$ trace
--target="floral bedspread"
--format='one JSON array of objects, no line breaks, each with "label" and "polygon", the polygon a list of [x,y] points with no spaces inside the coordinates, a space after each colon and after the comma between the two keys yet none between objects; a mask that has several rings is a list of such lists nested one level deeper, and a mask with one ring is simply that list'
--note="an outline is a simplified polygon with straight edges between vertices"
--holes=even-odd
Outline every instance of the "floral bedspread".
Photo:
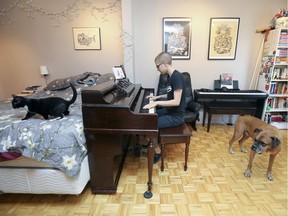
[{"label": "floral bedspread", "polygon": [[[69,108],[70,114],[62,118],[45,120],[42,116],[37,115],[27,120],[21,120],[27,113],[26,107],[17,109],[12,109],[11,100],[1,101],[0,104],[0,152],[17,152],[27,157],[28,157],[51,164],[64,172],[69,176],[77,176],[80,170],[82,160],[83,160],[87,153],[86,142],[83,129],[83,124],[81,106],[81,88],[77,89],[78,94],[75,102]],[[70,101],[73,93],[70,87],[64,90],[50,91],[38,90],[34,95],[26,97],[41,98],[55,96],[64,98]]]}]

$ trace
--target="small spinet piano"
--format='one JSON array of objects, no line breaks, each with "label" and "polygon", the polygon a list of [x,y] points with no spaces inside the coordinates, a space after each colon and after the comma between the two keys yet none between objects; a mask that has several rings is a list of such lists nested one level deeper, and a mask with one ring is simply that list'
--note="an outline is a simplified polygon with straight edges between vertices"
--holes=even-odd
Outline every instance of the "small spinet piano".
[{"label": "small spinet piano", "polygon": [[[153,113],[149,113],[149,110],[143,110],[143,106],[150,101],[144,97],[154,92],[154,89],[144,89],[138,84],[129,83],[125,88],[113,81],[109,81],[101,84],[83,89],[81,94],[82,98],[82,107],[84,130],[87,143],[90,174],[91,178],[91,190],[93,194],[115,193],[117,189],[117,185],[120,177],[129,143],[131,136],[136,135],[145,135],[150,141],[148,152],[148,192],[151,192],[152,182],[152,171],[154,151],[152,140],[158,137],[157,118],[157,114]],[[114,173],[115,166],[112,161],[116,155],[121,155],[120,164],[115,177]]]},{"label": "small spinet piano", "polygon": [[196,89],[198,90],[194,90],[194,95],[195,101],[202,102],[217,101],[224,104],[226,102],[231,102],[231,101],[235,102],[235,104],[239,103],[239,104],[244,102],[249,104],[250,102],[251,106],[256,106],[256,111],[255,116],[261,120],[265,104],[265,101],[268,96],[268,94],[262,91],[258,90],[232,90],[224,91],[218,90],[200,89]]}]

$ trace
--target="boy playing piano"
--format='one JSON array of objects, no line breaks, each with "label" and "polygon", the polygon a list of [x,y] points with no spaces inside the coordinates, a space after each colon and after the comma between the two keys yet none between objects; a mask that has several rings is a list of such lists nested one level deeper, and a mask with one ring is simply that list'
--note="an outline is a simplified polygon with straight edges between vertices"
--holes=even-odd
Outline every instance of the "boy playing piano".
[{"label": "boy playing piano", "polygon": [[[171,55],[165,52],[161,52],[161,53],[157,55],[154,61],[157,69],[161,74],[169,74],[169,79],[167,89],[167,94],[155,96],[148,96],[146,97],[152,101],[143,107],[143,109],[150,109],[158,106],[162,109],[157,109],[156,112],[158,116],[158,129],[178,126],[184,123],[185,103],[186,96],[185,93],[185,81],[183,75],[178,71],[173,68],[172,63],[172,59]],[[154,158],[154,164],[160,160],[161,154],[161,150],[158,145],[157,140],[154,140],[155,151]],[[158,101],[159,98],[165,98],[165,100]]]}]

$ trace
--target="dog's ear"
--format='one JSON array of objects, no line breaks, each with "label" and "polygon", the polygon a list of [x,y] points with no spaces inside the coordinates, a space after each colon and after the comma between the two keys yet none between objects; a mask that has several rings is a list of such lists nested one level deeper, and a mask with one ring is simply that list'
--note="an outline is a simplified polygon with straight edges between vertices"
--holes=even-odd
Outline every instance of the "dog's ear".
[{"label": "dog's ear", "polygon": [[17,96],[14,94],[12,94],[13,99],[15,97]]},{"label": "dog's ear", "polygon": [[276,137],[271,137],[272,141],[272,148],[273,148],[279,145],[280,144],[280,140]]},{"label": "dog's ear", "polygon": [[259,134],[258,133],[262,131],[262,129],[256,128],[254,130],[254,135],[255,137]]},{"label": "dog's ear", "polygon": [[[264,131],[261,129],[256,128],[254,131],[255,140],[260,140],[263,136],[267,135],[267,130],[264,130]],[[268,137],[269,139],[269,136]]]}]

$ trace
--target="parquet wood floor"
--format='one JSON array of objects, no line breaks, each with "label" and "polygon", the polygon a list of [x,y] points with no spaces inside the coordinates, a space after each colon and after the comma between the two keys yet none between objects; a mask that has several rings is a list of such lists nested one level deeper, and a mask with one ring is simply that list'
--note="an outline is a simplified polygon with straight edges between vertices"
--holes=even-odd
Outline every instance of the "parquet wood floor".
[{"label": "parquet wood floor", "polygon": [[[275,181],[269,182],[265,175],[268,164],[268,154],[257,155],[254,161],[252,178],[246,178],[243,174],[248,162],[249,153],[245,154],[241,152],[236,142],[234,148],[236,152],[233,156],[228,153],[228,142],[233,133],[233,126],[219,125],[212,125],[209,133],[200,124],[197,131],[192,134],[187,171],[183,171],[184,159],[184,145],[166,145],[165,170],[160,172],[160,163],[153,166],[153,192],[154,196],[150,199],[143,199],[143,193],[147,188],[147,155],[143,154],[139,157],[135,157],[132,153],[128,153],[118,187],[117,194],[113,195],[91,195],[89,184],[80,196],[70,195],[41,195],[19,194],[5,194],[0,196],[0,215],[16,215],[20,216],[27,215],[33,216],[60,215],[92,215],[107,216],[120,215],[126,216],[133,215],[138,216],[151,215],[156,216],[161,215],[178,216],[194,215],[199,216],[204,215],[237,216],[248,215],[259,216],[287,216],[287,130],[283,130],[282,150],[275,160],[274,167]],[[248,151],[252,142],[251,138],[246,143]]]}]

